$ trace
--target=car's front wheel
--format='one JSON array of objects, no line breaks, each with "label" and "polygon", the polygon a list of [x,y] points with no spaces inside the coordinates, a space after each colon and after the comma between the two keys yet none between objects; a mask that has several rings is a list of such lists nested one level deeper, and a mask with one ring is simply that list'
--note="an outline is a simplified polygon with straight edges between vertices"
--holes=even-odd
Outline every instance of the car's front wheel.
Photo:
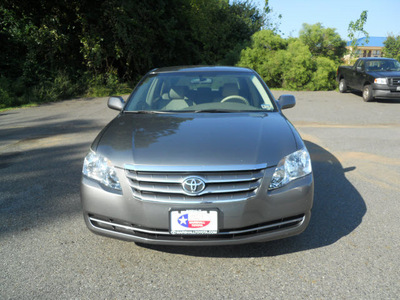
[{"label": "car's front wheel", "polygon": [[373,98],[373,91],[371,85],[365,85],[363,89],[363,95],[362,93],[363,99],[365,102],[369,102],[373,100],[374,96]]},{"label": "car's front wheel", "polygon": [[345,93],[347,90],[347,84],[345,80],[346,79],[341,79],[339,83],[339,92],[341,93]]}]

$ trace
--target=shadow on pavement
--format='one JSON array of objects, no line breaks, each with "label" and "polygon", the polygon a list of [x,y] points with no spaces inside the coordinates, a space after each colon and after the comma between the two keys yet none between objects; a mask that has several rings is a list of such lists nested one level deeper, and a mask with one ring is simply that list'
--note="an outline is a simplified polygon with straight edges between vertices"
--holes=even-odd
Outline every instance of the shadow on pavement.
[{"label": "shadow on pavement", "polygon": [[[5,141],[1,138],[0,140],[6,143],[3,153],[0,153],[0,235],[25,231],[81,212],[81,207],[79,194],[81,171],[83,159],[89,148],[91,140],[100,129],[99,125],[91,121],[77,121],[58,122],[50,125],[42,124],[25,128],[0,129],[0,137],[4,137]],[[16,137],[27,137],[14,144],[7,145],[7,136]],[[80,140],[76,141],[70,134],[79,134]]]},{"label": "shadow on pavement", "polygon": [[205,247],[184,247],[144,245],[140,244],[140,246],[158,251],[187,255],[210,257],[256,257],[273,256],[302,251],[328,246],[349,234],[359,226],[367,210],[364,200],[357,190],[346,178],[345,173],[350,172],[356,168],[352,167],[344,169],[336,157],[321,147],[313,143],[305,141],[308,149],[309,149],[312,159],[315,187],[314,204],[310,223],[306,231],[297,236],[285,239],[263,243],[233,246]]}]

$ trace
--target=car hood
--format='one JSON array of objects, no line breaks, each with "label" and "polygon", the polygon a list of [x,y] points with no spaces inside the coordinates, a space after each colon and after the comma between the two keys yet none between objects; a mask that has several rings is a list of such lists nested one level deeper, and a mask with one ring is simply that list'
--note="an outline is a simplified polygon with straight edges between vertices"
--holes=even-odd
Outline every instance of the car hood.
[{"label": "car hood", "polygon": [[370,72],[369,74],[377,78],[394,77],[400,77],[400,71],[382,71],[380,72]]},{"label": "car hood", "polygon": [[125,113],[118,116],[101,132],[92,145],[93,150],[111,160],[116,167],[123,167],[127,164],[149,167],[154,166],[167,168],[172,167],[184,167],[241,166],[266,164],[270,167],[276,165],[285,156],[297,150],[297,141],[301,141],[296,131],[283,115],[277,113],[193,113],[169,114],[137,114]]}]

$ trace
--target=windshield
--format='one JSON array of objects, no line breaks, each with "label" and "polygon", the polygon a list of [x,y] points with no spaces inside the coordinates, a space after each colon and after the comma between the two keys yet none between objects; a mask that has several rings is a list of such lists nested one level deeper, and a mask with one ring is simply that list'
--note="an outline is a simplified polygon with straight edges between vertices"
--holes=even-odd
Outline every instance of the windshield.
[{"label": "windshield", "polygon": [[249,111],[274,111],[274,105],[262,83],[255,74],[240,72],[217,72],[187,72],[161,73],[148,75],[139,85],[131,96],[125,108],[125,111],[180,112],[226,112]]},{"label": "windshield", "polygon": [[366,64],[366,71],[400,71],[400,64],[398,61],[394,60],[372,60],[370,61],[366,61],[365,66]]}]

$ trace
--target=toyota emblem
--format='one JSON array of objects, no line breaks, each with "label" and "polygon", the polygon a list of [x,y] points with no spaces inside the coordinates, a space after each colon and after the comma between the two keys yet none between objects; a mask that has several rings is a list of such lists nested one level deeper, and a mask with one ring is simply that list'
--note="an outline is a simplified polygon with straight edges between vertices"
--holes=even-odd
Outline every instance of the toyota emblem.
[{"label": "toyota emblem", "polygon": [[199,177],[188,177],[183,181],[182,186],[183,190],[189,195],[197,195],[203,191],[204,190],[206,186],[204,180]]}]

